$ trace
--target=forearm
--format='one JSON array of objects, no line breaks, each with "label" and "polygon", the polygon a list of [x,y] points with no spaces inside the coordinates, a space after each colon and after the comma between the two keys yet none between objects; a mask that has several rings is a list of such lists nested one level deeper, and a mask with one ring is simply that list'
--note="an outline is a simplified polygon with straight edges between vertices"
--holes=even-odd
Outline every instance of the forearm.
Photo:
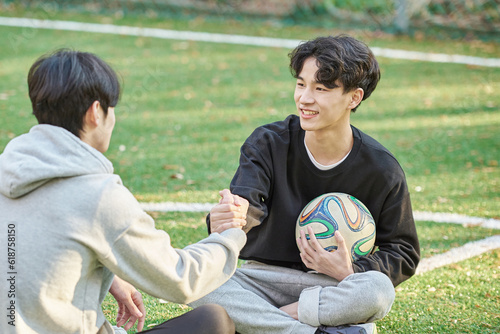
[{"label": "forearm", "polygon": [[356,273],[374,270],[384,273],[390,278],[394,286],[396,286],[407,279],[414,275],[420,258],[418,250],[409,245],[405,247],[397,244],[393,244],[388,247],[381,247],[379,250],[372,254],[362,258],[353,263],[353,268]]},{"label": "forearm", "polygon": [[177,303],[186,303],[199,298],[223,284],[235,272],[239,251],[243,246],[247,236],[239,229],[232,229],[219,234],[215,234],[197,243],[182,249],[175,249],[170,246],[168,235],[164,239],[160,236],[145,238],[136,238],[129,236],[125,236],[115,244],[113,255],[105,260],[105,265],[111,270],[135,286],[151,295]]}]

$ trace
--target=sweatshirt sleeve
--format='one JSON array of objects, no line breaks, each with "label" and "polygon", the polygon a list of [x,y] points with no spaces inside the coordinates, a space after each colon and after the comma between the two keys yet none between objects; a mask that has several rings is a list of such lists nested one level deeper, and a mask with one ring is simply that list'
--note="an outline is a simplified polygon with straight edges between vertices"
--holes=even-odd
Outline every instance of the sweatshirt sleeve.
[{"label": "sweatshirt sleeve", "polygon": [[110,226],[107,234],[113,240],[109,240],[110,248],[99,260],[110,270],[117,275],[150,295],[177,303],[189,303],[211,292],[229,279],[236,269],[239,252],[246,242],[246,235],[241,229],[230,229],[220,233],[215,233],[196,243],[181,249],[176,249],[171,246],[170,237],[165,231],[155,229],[153,219],[142,210],[139,204],[132,195],[122,186],[117,186],[104,196],[108,199],[102,201],[98,215],[98,219]]},{"label": "sweatshirt sleeve", "polygon": [[353,263],[353,268],[355,272],[364,272],[370,270],[376,270],[386,274],[391,280],[394,286],[396,286],[413,275],[415,272],[420,259],[420,250],[415,223],[413,217],[409,193],[405,182],[401,182],[393,186],[386,199],[377,222],[377,227],[376,246],[379,248],[373,254],[363,257]]},{"label": "sweatshirt sleeve", "polygon": [[247,217],[247,225],[243,228],[247,232],[252,228],[261,224],[268,215],[268,211],[267,204],[270,199],[270,195],[272,192],[272,170],[270,163],[272,158],[269,154],[270,150],[265,148],[259,148],[249,143],[249,139],[241,148],[239,166],[231,182],[230,187],[231,192],[249,200],[249,207]]},{"label": "sweatshirt sleeve", "polygon": [[[247,223],[243,230],[248,233],[252,228],[261,224],[268,215],[267,203],[270,199],[272,180],[272,169],[269,165],[270,160],[269,151],[265,149],[257,147],[250,143],[256,135],[254,134],[241,146],[240,153],[239,166],[231,182],[230,187],[231,192],[248,200],[249,206],[247,216]],[[211,232],[210,225],[210,213],[206,218],[207,229],[209,233]]]}]

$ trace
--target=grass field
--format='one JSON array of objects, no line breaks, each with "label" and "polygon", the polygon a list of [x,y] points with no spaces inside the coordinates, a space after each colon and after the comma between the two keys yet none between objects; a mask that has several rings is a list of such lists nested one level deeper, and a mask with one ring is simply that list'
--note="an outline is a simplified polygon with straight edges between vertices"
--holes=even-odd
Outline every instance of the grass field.
[{"label": "grass field", "polygon": [[[96,53],[110,63],[123,77],[123,96],[116,110],[117,124],[107,157],[114,163],[116,172],[140,201],[215,202],[218,189],[227,187],[237,165],[240,145],[256,126],[281,119],[294,112],[293,93],[294,81],[288,71],[287,49],[179,41],[112,35],[0,27],[0,139],[0,152],[10,139],[27,131],[35,122],[27,95],[26,74],[33,61],[44,53],[64,46]],[[406,172],[414,209],[421,211],[448,212],[500,219],[500,68],[419,62],[379,58],[383,78],[371,98],[364,102],[352,118],[353,124],[374,137],[395,154]],[[397,299],[392,311],[378,326],[381,333],[498,333],[500,326],[500,299],[498,273],[500,269],[500,254],[499,250],[414,277],[397,288]],[[132,18],[114,18],[50,12],[47,18],[216,32],[237,33],[299,39],[307,39],[337,32],[301,27],[275,27],[231,22],[227,24],[197,20],[190,22]],[[370,45],[411,50],[454,53],[500,58],[500,47],[496,44],[419,40],[352,32]],[[473,241],[499,233],[494,230],[428,222],[417,222],[424,258]],[[176,247],[182,247],[206,236],[202,213],[152,213],[157,219],[157,226],[169,232]],[[158,299],[145,296],[148,311],[147,324],[157,323],[186,311],[186,306],[160,303]],[[111,320],[116,308],[109,297],[103,307]],[[41,13],[25,13],[13,10],[1,15],[39,17]]]}]

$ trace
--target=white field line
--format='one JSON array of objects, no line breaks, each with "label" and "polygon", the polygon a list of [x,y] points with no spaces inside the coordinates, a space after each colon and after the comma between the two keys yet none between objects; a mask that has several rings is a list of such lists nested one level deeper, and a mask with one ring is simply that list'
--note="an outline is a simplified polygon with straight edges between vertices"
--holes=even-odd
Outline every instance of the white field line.
[{"label": "white field line", "polygon": [[208,213],[213,207],[216,203],[193,203],[171,202],[162,202],[158,203],[148,202],[146,203],[141,203],[142,208],[144,211],[155,212],[204,212]]},{"label": "white field line", "polygon": [[[87,23],[70,21],[44,20],[24,18],[0,17],[0,25],[7,26],[21,27],[39,29],[49,29],[113,34],[135,36],[151,37],[164,39],[185,40],[219,43],[224,43],[270,47],[277,47],[290,49],[294,48],[302,42],[301,40],[249,36],[200,32],[181,31],[153,28],[145,28],[129,26],[121,26],[106,24]],[[424,61],[443,63],[452,63],[491,67],[500,67],[500,58],[485,58],[461,55],[453,55],[437,53],[430,53],[391,49],[375,47],[370,47],[375,55],[381,57],[411,60]]]},{"label": "white field line", "polygon": [[433,256],[429,258],[423,258],[419,263],[416,274],[421,274],[443,266],[459,262],[481,254],[488,251],[500,248],[500,234],[480,240],[467,243],[465,245],[452,249],[447,252]]},{"label": "white field line", "polygon": [[414,216],[415,220],[420,221],[429,221],[445,223],[452,223],[465,225],[472,226],[478,226],[486,228],[496,229],[500,229],[500,220],[496,219],[488,218],[474,217],[468,216],[452,213],[444,213],[424,212],[420,212],[416,211],[418,212],[414,212]]},{"label": "white field line", "polygon": [[[415,220],[420,221],[429,221],[460,224],[471,226],[478,226],[495,229],[500,229],[500,220],[468,216],[450,213],[444,213],[422,212],[417,211],[413,212]],[[149,202],[147,203],[141,203],[143,210],[153,212],[170,212],[174,211],[189,212],[209,212],[216,203],[194,203],[172,202],[161,202],[157,203]]]}]

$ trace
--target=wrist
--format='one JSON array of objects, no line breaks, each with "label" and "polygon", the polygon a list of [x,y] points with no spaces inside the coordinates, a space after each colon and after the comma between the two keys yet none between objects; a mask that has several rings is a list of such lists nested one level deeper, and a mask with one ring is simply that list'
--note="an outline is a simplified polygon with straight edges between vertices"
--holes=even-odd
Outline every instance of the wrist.
[{"label": "wrist", "polygon": [[337,276],[339,277],[333,277],[336,278],[339,282],[341,281],[352,274],[354,274],[354,271],[352,265],[347,268],[344,269],[347,269],[343,271]]}]

